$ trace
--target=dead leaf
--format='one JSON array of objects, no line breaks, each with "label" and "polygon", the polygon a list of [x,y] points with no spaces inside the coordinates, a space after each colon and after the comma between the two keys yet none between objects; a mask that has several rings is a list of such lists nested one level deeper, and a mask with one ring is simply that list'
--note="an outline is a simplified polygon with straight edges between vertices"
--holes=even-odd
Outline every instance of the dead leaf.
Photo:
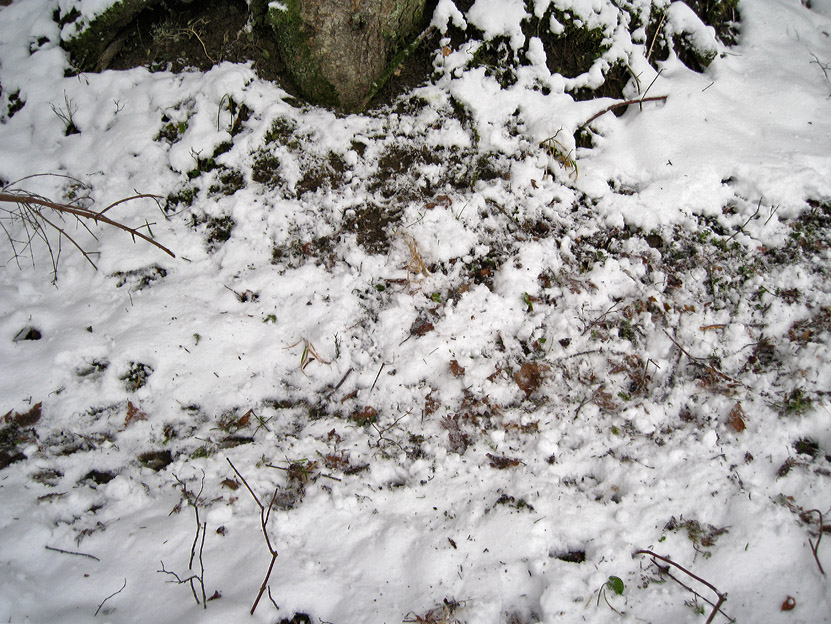
[{"label": "dead leaf", "polygon": [[138,421],[142,421],[147,419],[147,414],[134,405],[131,401],[128,401],[127,408],[127,414],[124,425],[125,428]]},{"label": "dead leaf", "polygon": [[253,409],[249,409],[242,417],[240,417],[236,424],[237,428],[242,428],[247,426],[250,422],[251,416],[254,415]]},{"label": "dead leaf", "polygon": [[543,373],[549,369],[546,365],[535,361],[525,362],[521,367],[520,370],[514,373],[513,377],[518,386],[522,389],[526,396],[529,397],[539,388],[543,380]]},{"label": "dead leaf", "polygon": [[416,321],[411,328],[411,334],[418,336],[423,336],[430,332],[434,330],[434,325],[428,321],[423,320],[419,321]]},{"label": "dead leaf", "polygon": [[360,426],[364,426],[368,424],[376,422],[378,418],[378,413],[376,409],[370,406],[366,406],[361,409],[355,411],[351,414],[351,418]]},{"label": "dead leaf", "polygon": [[29,427],[35,424],[40,420],[42,411],[42,402],[37,402],[28,412],[20,413],[15,413],[14,418],[15,423],[22,427]]},{"label": "dead leaf", "polygon": [[485,455],[490,459],[489,465],[494,468],[499,469],[505,469],[518,466],[521,462],[517,459],[504,456],[498,456],[488,453]]},{"label": "dead leaf", "polygon": [[744,412],[739,401],[734,406],[731,410],[728,419],[729,424],[735,431],[740,433],[746,429],[746,425],[744,419]]},{"label": "dead leaf", "polygon": [[241,484],[236,479],[226,478],[221,483],[221,485],[227,488],[233,490],[237,490]]},{"label": "dead leaf", "polygon": [[450,370],[454,377],[459,377],[463,376],[465,372],[465,368],[460,365],[457,360],[453,359],[450,363]]}]

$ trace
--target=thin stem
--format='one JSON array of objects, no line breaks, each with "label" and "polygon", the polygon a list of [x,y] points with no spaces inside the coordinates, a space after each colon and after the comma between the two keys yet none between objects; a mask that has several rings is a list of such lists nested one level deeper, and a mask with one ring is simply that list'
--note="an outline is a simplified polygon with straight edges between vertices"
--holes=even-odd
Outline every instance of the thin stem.
[{"label": "thin stem", "polygon": [[818,550],[823,532],[823,513],[817,509],[811,509],[806,512],[807,514],[816,513],[819,515],[819,531],[816,543],[814,543],[809,537],[809,543],[811,547],[812,553],[819,569],[819,570],[824,577],[826,575],[818,557]]},{"label": "thin stem", "polygon": [[706,586],[714,592],[719,599],[716,603],[705,624],[711,624],[716,614],[720,612],[720,608],[727,598],[727,594],[721,592],[713,585],[707,581],[693,573],[674,561],[666,557],[657,554],[649,550],[639,550],[634,553],[636,555],[643,554],[648,555],[654,559],[658,559],[677,568],[695,580]]},{"label": "thin stem", "polygon": [[579,125],[576,130],[579,130],[587,126],[596,119],[613,110],[634,104],[641,104],[645,102],[656,101],[664,101],[669,97],[665,95],[661,96],[642,97],[615,103],[595,114],[585,122]]}]

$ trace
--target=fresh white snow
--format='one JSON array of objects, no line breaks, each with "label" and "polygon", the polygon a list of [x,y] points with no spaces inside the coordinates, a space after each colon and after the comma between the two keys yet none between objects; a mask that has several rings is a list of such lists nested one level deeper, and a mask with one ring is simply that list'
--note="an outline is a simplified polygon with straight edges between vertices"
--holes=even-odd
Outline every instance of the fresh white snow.
[{"label": "fresh white snow", "polygon": [[[819,512],[831,518],[831,252],[827,230],[831,185],[831,16],[824,0],[742,0],[739,43],[725,48],[680,2],[670,6],[668,25],[719,52],[709,69],[695,74],[671,54],[659,74],[645,59],[650,42],[632,40],[611,0],[555,0],[552,4],[602,29],[611,47],[588,73],[570,79],[548,72],[541,40],[530,38],[528,61],[508,88],[471,63],[477,43],[436,52],[437,77],[386,109],[348,116],[301,104],[245,66],[224,63],[205,73],[151,73],[144,68],[63,77],[68,62],[52,12],[73,3],[89,20],[112,4],[107,0],[17,0],[0,11],[0,179],[56,201],[87,192],[99,208],[139,192],[167,196],[195,188],[194,205],[177,204],[166,216],[150,198],[121,204],[107,213],[135,227],[145,224],[175,258],[112,227],[63,225],[92,255],[97,271],[64,238],[55,283],[47,247],[35,241],[15,259],[7,238],[26,239],[20,223],[3,213],[0,247],[0,409],[3,437],[21,456],[0,471],[0,622],[275,622],[299,612],[335,624],[427,622],[705,622],[712,608],[634,551],[648,549],[671,559],[728,595],[722,611],[739,622],[831,623],[831,556],[831,536],[817,546]],[[595,147],[575,148],[573,132],[612,100],[574,101],[568,90],[597,83],[603,65],[623,57],[652,95],[669,97],[594,120]],[[522,47],[525,3],[478,0],[465,16],[448,0],[440,0],[432,23],[441,30],[468,25]],[[187,578],[196,529],[193,508],[183,501],[182,482],[194,496],[205,529],[202,558],[207,609],[161,568]],[[230,459],[265,506],[278,491],[266,530],[278,557],[256,612],[247,615],[271,563],[256,502],[228,463]],[[387,228],[389,245],[370,250],[360,216],[367,207],[398,216]],[[333,159],[342,163],[340,182],[303,192],[305,175]],[[241,171],[245,185],[231,195],[209,190],[227,170]],[[228,242],[206,242],[211,218],[235,222]],[[215,169],[188,181],[188,172],[228,141]],[[232,135],[231,99],[252,111],[241,132]],[[255,161],[267,155],[277,183],[255,181]],[[715,593],[675,568],[671,574],[713,602]],[[553,136],[577,169],[539,146]],[[413,159],[395,173],[384,170],[397,152]],[[81,133],[68,136],[56,111],[71,116]],[[5,111],[13,92],[26,104],[11,116]],[[170,453],[159,471],[143,453]],[[623,580],[622,595],[605,585],[611,576]],[[815,212],[819,230],[797,229]],[[181,129],[171,141],[160,136],[168,124]],[[467,120],[454,113],[452,98],[468,109]],[[540,17],[551,2],[528,3]],[[40,332],[40,340],[23,340],[28,327]]]}]

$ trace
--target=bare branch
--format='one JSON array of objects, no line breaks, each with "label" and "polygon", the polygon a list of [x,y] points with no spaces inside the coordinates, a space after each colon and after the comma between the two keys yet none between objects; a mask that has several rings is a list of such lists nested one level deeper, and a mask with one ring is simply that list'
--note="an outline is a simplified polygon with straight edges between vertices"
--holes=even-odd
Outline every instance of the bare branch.
[{"label": "bare branch", "polygon": [[[727,598],[727,594],[721,592],[713,585],[707,581],[691,572],[676,562],[668,558],[657,554],[649,550],[638,550],[633,555],[645,554],[653,558],[653,564],[658,559],[677,568],[695,580],[704,585],[714,592],[718,598],[705,624],[710,624],[718,613],[722,610],[720,608]],[[732,621],[734,621],[723,613],[722,614]]]},{"label": "bare branch", "polygon": [[[49,253],[56,280],[62,239],[66,238],[83,256],[93,267],[97,268],[91,257],[92,253],[85,250],[62,225],[53,218],[47,215],[48,210],[60,216],[72,215],[77,221],[93,238],[97,238],[89,227],[89,223],[104,224],[126,232],[135,240],[139,238],[151,244],[171,256],[176,257],[172,251],[152,238],[149,229],[151,224],[146,221],[143,226],[132,227],[106,215],[108,211],[124,203],[140,199],[153,199],[158,203],[161,197],[150,194],[137,194],[115,201],[98,212],[81,204],[90,199],[87,194],[65,203],[57,202],[31,192],[14,187],[21,181],[38,176],[30,176],[0,189],[0,209],[13,219],[18,218],[22,224],[26,237],[24,241],[15,240],[9,228],[2,226],[3,231],[12,248],[12,258],[20,265],[19,259],[24,252],[28,251],[33,263],[34,259],[32,242],[37,238],[44,243]],[[47,231],[47,227],[59,235],[55,249]],[[3,208],[2,204],[14,204],[15,208]],[[56,176],[63,177],[79,182],[67,176]]]},{"label": "bare branch", "polygon": [[70,551],[58,548],[53,547],[46,545],[44,549],[65,554],[87,557],[96,561],[100,561],[99,557],[89,554],[80,552]]},{"label": "bare branch", "polygon": [[108,600],[116,595],[122,591],[126,586],[126,579],[125,577],[122,587],[118,590],[105,598],[98,606],[94,614],[94,617],[97,616],[103,606],[106,602]]},{"label": "bare branch", "polygon": [[236,468],[229,458],[226,457],[226,460],[249,492],[260,509],[261,527],[268,551],[271,555],[271,560],[265,577],[250,611],[250,614],[253,615],[263,594],[269,589],[269,598],[271,598],[268,583],[269,579],[278,555],[277,551],[273,547],[270,540],[267,528],[268,519],[278,492],[276,488],[266,509],[262,503],[241,473]]},{"label": "bare branch", "polygon": [[658,101],[664,101],[669,97],[665,95],[661,96],[642,97],[615,103],[595,114],[586,121],[578,126],[577,131],[587,126],[595,120],[608,112],[634,104],[641,104],[645,102]]},{"label": "bare branch", "polygon": [[812,553],[819,569],[819,570],[824,577],[826,575],[818,557],[818,550],[823,532],[824,528],[822,512],[817,509],[812,509],[805,512],[807,514],[817,513],[819,517],[819,531],[817,539],[815,543],[809,538],[809,543],[811,547]]}]

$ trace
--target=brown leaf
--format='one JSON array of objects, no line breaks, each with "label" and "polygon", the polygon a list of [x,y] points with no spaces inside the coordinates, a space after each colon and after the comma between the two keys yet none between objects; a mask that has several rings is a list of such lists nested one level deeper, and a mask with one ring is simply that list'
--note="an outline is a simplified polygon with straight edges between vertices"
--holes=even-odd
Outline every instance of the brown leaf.
[{"label": "brown leaf", "polygon": [[415,322],[411,328],[411,334],[418,336],[423,336],[430,332],[434,330],[434,325],[428,321],[421,320]]},{"label": "brown leaf", "polygon": [[221,483],[221,485],[227,488],[233,490],[237,490],[241,484],[236,479],[226,478]]},{"label": "brown leaf", "polygon": [[370,406],[365,406],[365,407],[352,413],[351,417],[360,427],[377,421],[378,413],[376,409]]},{"label": "brown leaf", "polygon": [[521,462],[517,459],[504,456],[498,456],[488,453],[486,454],[490,461],[489,463],[491,467],[498,469],[505,469],[518,466]]},{"label": "brown leaf", "polygon": [[465,372],[465,368],[459,364],[457,360],[453,359],[450,363],[450,370],[453,375],[457,378],[463,376]]},{"label": "brown leaf", "polygon": [[40,420],[42,411],[42,402],[37,402],[28,412],[20,413],[16,413],[14,416],[15,423],[22,427],[28,427],[34,425]]},{"label": "brown leaf", "polygon": [[242,428],[247,426],[250,422],[251,416],[254,415],[253,409],[249,409],[242,417],[240,417],[236,424],[237,428]]},{"label": "brown leaf", "polygon": [[432,390],[425,399],[425,406],[424,411],[426,416],[430,416],[438,411],[441,405],[440,400],[432,395]]},{"label": "brown leaf", "polygon": [[134,405],[131,401],[128,401],[127,408],[127,414],[124,425],[125,428],[138,421],[142,421],[147,419],[147,414]]},{"label": "brown leaf", "polygon": [[540,364],[539,362],[531,361],[523,364],[519,370],[514,373],[513,377],[518,386],[522,389],[526,396],[529,397],[539,388],[543,380],[543,373],[549,368],[544,364]]},{"label": "brown leaf", "polygon": [[744,412],[741,406],[741,403],[737,401],[733,408],[731,410],[728,419],[729,424],[735,431],[740,433],[746,429],[746,426],[744,420]]}]

